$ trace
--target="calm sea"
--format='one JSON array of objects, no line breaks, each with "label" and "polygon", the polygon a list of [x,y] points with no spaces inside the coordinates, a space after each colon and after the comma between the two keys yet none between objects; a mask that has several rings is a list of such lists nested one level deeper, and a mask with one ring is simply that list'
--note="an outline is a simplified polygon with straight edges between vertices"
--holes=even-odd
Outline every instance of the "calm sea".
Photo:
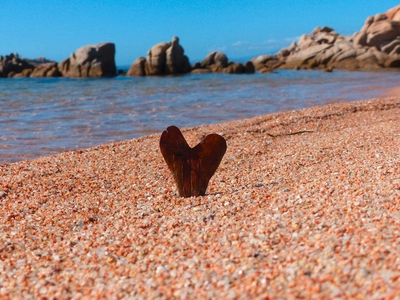
[{"label": "calm sea", "polygon": [[280,71],[270,74],[237,75],[213,74],[188,75],[172,77],[150,77],[142,78],[120,77],[109,79],[28,78],[0,79],[0,164],[9,163],[79,148],[85,148],[96,145],[160,132],[170,125],[183,127],[224,122],[270,113],[297,109],[330,103],[367,99],[380,96],[393,87],[399,86],[400,72],[355,72],[335,71],[331,73],[316,71]]}]

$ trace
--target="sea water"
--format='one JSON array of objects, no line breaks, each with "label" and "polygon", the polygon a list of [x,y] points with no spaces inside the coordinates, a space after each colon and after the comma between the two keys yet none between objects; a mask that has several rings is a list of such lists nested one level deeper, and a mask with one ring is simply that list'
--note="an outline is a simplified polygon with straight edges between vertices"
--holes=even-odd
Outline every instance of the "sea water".
[{"label": "sea water", "polygon": [[258,115],[304,108],[329,103],[368,99],[381,96],[389,89],[399,85],[400,72],[356,72],[336,71],[329,73],[318,71],[287,71],[283,70],[268,74],[235,75],[221,74],[191,74],[180,76],[154,77],[129,77],[121,76],[105,79],[35,78],[0,78],[0,164],[9,163],[41,156],[113,142],[161,132],[170,125],[184,127],[218,123],[252,117]]}]

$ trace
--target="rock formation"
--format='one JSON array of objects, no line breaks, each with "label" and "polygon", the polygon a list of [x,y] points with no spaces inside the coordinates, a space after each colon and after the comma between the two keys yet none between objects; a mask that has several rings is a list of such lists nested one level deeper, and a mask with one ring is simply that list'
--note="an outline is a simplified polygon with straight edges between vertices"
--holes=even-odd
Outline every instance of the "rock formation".
[{"label": "rock formation", "polygon": [[0,77],[28,77],[30,73],[34,68],[34,66],[23,59],[21,59],[17,53],[16,53],[4,56],[0,56]]},{"label": "rock formation", "polygon": [[237,74],[241,74],[245,73],[247,74],[251,74],[255,72],[254,66],[252,62],[247,62],[243,65],[242,63],[237,63],[229,62],[227,57],[224,53],[220,52],[212,52],[206,56],[201,63],[197,63],[193,65],[191,73],[201,74],[202,73],[212,73],[210,72],[218,73]]},{"label": "rock formation", "polygon": [[115,53],[115,45],[111,43],[101,43],[103,44],[85,46],[80,48],[68,58],[59,63],[44,58],[30,59],[19,58],[18,54],[11,54],[4,57],[0,56],[0,77],[56,77],[60,76],[73,77],[111,77],[116,76]]},{"label": "rock formation", "polygon": [[206,56],[206,57],[201,63],[201,67],[204,68],[209,68],[214,65],[219,66],[222,68],[223,68],[227,67],[228,63],[228,59],[226,55],[224,53],[218,52],[213,52]]},{"label": "rock formation", "polygon": [[167,74],[166,61],[166,53],[167,49],[171,46],[171,42],[163,42],[158,44],[157,44],[150,49],[147,54],[147,57],[145,65],[145,74],[148,75],[162,75]]},{"label": "rock formation", "polygon": [[112,77],[116,76],[115,51],[115,45],[112,43],[103,43],[96,45],[90,45],[84,46],[76,50],[76,54],[72,53],[69,57],[58,64],[58,68],[62,75],[66,77]]},{"label": "rock formation", "polygon": [[280,50],[276,55],[265,55],[257,57],[252,60],[257,70],[262,73],[271,71],[277,68],[292,69],[313,69],[317,68],[329,71],[335,68],[352,70],[359,69],[376,69],[384,67],[400,67],[400,5],[383,14],[378,14],[373,17],[368,17],[360,31],[351,36],[344,36],[337,33],[331,28],[327,27],[316,27],[311,34],[306,34],[300,37],[298,43],[294,42],[288,47]]},{"label": "rock formation", "polygon": [[129,69],[126,75],[129,76],[144,76],[146,75],[145,68],[146,62],[146,58],[142,57],[138,57],[133,63]]},{"label": "rock formation", "polygon": [[128,76],[147,76],[158,75],[181,74],[190,72],[190,65],[188,57],[184,53],[184,49],[179,43],[179,37],[173,37],[171,42],[164,42],[157,44],[150,49],[147,54],[147,58],[140,57],[134,61],[127,73]]},{"label": "rock formation", "polygon": [[166,52],[166,60],[165,64],[166,66],[165,70],[167,74],[181,74],[186,73],[190,71],[190,65],[188,57],[184,55],[184,51],[183,47],[179,44],[179,38],[177,37],[173,37],[171,44],[167,49]]},{"label": "rock formation", "polygon": [[61,76],[61,74],[58,69],[57,63],[55,62],[46,62],[48,63],[43,63],[36,66],[34,70],[31,72],[30,77],[57,77]]},{"label": "rock formation", "polygon": [[127,73],[128,76],[145,76],[160,75],[192,73],[206,73],[217,72],[233,74],[239,74],[246,73],[251,74],[256,71],[252,62],[246,62],[245,64],[229,62],[227,56],[220,52],[212,52],[200,63],[195,63],[192,68],[189,63],[189,59],[184,54],[184,50],[180,44],[179,46],[179,39],[177,37],[173,37],[172,42],[166,42],[158,43],[149,50],[147,54],[147,58],[141,57],[137,58],[132,64]]},{"label": "rock formation", "polygon": [[57,63],[46,59],[45,58],[31,59],[20,58],[18,54],[11,54],[4,57],[0,57],[0,77],[57,77],[61,75],[57,67]]}]

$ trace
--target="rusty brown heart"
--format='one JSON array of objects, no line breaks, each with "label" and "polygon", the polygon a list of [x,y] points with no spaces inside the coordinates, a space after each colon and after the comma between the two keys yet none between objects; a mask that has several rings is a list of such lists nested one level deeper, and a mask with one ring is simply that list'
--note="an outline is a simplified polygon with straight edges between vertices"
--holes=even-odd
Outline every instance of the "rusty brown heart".
[{"label": "rusty brown heart", "polygon": [[169,126],[162,134],[160,140],[160,146],[161,152],[173,176],[178,189],[179,196],[183,197],[200,196],[204,196],[210,179],[217,169],[226,151],[227,147],[225,139],[221,136],[217,134],[211,134],[206,136],[199,144],[192,148],[188,145],[179,128],[175,126]]}]

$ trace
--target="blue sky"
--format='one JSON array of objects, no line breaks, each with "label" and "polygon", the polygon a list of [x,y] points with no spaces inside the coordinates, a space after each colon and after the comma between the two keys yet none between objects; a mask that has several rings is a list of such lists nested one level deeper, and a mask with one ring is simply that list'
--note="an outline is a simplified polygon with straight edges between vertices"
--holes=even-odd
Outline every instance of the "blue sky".
[{"label": "blue sky", "polygon": [[231,59],[256,56],[262,54],[275,53],[280,49],[287,46],[304,33],[310,33],[316,26],[330,26],[340,34],[349,35],[360,30],[366,18],[377,13],[382,13],[399,4],[399,1],[383,0],[308,0],[265,1],[191,0],[140,1],[117,0],[113,1],[101,0],[94,1],[84,0],[1,0],[0,9],[0,55],[18,52],[22,57],[33,58],[43,56],[51,60],[61,61],[81,46],[103,42],[112,42],[116,44],[116,65],[130,65],[138,56],[146,56],[147,50],[157,43],[170,40],[175,35],[180,38],[180,42],[192,63],[202,59],[212,51],[223,51]]}]

